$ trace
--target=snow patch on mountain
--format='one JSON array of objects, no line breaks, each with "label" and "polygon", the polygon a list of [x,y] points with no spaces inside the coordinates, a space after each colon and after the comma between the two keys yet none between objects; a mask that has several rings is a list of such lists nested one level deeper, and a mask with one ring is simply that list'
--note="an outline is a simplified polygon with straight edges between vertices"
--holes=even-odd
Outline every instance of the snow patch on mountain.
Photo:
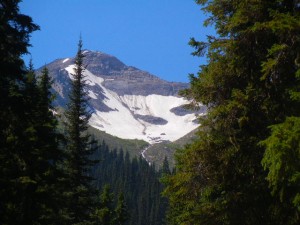
[{"label": "snow patch on mountain", "polygon": [[88,96],[93,99],[97,99],[97,98],[96,94],[92,91],[90,90],[88,90]]},{"label": "snow patch on mountain", "polygon": [[61,62],[64,63],[68,61],[70,59],[68,58],[65,59]]},{"label": "snow patch on mountain", "polygon": [[[187,104],[189,102],[183,98],[172,96],[165,96],[154,94],[145,96],[139,95],[119,95],[115,92],[106,88],[103,84],[104,79],[95,75],[86,69],[84,73],[87,85],[87,91],[89,96],[96,101],[103,101],[104,104],[112,110],[104,112],[94,108],[94,112],[91,117],[89,122],[91,126],[115,136],[126,139],[141,139],[151,143],[161,142],[165,140],[174,141],[178,139],[193,130],[197,128],[199,124],[194,123],[196,117],[194,113],[182,115],[176,115],[171,109]],[[70,78],[73,79],[72,73],[74,73],[74,65],[69,65],[65,70],[67,71]],[[97,97],[99,93],[94,92],[98,87],[104,97],[105,98],[100,99]]]}]

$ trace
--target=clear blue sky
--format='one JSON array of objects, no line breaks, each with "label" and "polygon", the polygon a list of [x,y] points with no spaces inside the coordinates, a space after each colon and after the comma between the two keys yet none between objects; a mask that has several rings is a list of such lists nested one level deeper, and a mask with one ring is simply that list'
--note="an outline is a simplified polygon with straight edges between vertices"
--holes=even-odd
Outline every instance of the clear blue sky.
[{"label": "clear blue sky", "polygon": [[[56,59],[70,57],[75,55],[80,34],[82,34],[84,49],[101,51],[115,56],[126,64],[149,72],[166,80],[188,82],[188,73],[197,73],[199,65],[205,63],[207,59],[190,56],[193,50],[188,44],[189,38],[194,37],[198,40],[206,40],[206,35],[213,34],[213,29],[203,27],[203,22],[206,17],[193,0],[78,0],[24,0],[20,5],[20,12],[30,16],[42,29],[32,34],[31,42],[33,46],[30,50],[35,68],[39,67]],[[29,60],[27,55],[24,60]]]}]

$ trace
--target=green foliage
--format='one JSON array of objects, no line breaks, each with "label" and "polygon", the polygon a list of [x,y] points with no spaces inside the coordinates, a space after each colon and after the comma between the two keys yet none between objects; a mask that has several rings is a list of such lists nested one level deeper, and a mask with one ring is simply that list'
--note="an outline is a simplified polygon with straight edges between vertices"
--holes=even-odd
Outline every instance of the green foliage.
[{"label": "green foliage", "polygon": [[126,223],[128,220],[129,216],[127,207],[125,201],[124,194],[121,192],[118,197],[115,208],[114,209],[115,201],[114,196],[111,192],[110,186],[107,183],[103,188],[100,196],[99,203],[95,210],[94,214],[91,216],[95,219],[93,224],[110,225],[117,225],[128,224]]},{"label": "green foliage", "polygon": [[101,225],[109,225],[113,224],[113,195],[111,194],[109,185],[105,185],[101,194],[100,199],[100,207],[101,208],[97,209],[96,215],[97,213],[97,219]]},{"label": "green foliage", "polygon": [[296,206],[300,211],[300,204],[299,199],[300,191],[300,163],[299,165],[300,157],[300,117],[289,117],[282,123],[271,126],[272,131],[270,136],[265,140],[260,143],[266,147],[265,154],[262,163],[265,169],[269,171],[267,176],[273,195],[278,195],[281,202],[285,202],[292,205]]},{"label": "green foliage", "polygon": [[65,165],[67,177],[67,190],[65,190],[68,196],[68,210],[71,220],[69,223],[76,224],[89,224],[92,222],[91,215],[94,206],[95,190],[92,184],[93,179],[90,174],[91,167],[95,164],[95,161],[90,159],[95,149],[95,142],[90,140],[90,136],[86,133],[88,121],[91,115],[87,110],[88,102],[87,94],[85,91],[86,80],[85,82],[82,48],[82,40],[80,39],[79,41],[74,70],[73,79],[71,83],[72,88],[69,97],[69,104],[65,115],[67,120],[66,124],[67,154],[67,158],[65,161]]},{"label": "green foliage", "polygon": [[162,165],[161,173],[164,175],[162,176],[167,175],[171,173],[168,160],[167,157],[165,157],[163,163],[163,167]]},{"label": "green foliage", "polygon": [[[105,185],[109,184],[111,188],[111,192],[116,196],[123,192],[127,208],[127,214],[129,217],[125,224],[136,225],[148,224],[151,225],[159,225],[164,224],[166,205],[166,199],[161,197],[162,186],[159,181],[161,174],[157,172],[153,166],[149,166],[146,161],[141,158],[137,159],[136,157],[131,160],[128,152],[124,155],[122,150],[118,151],[115,150],[111,151],[104,141],[94,154],[94,158],[99,159],[99,163],[94,167],[93,175],[96,179],[96,184],[98,189],[102,189]],[[124,205],[118,209],[118,204],[115,199],[114,204],[115,212],[113,218],[118,217],[117,209],[120,210]]]},{"label": "green foliage", "polygon": [[[299,186],[298,176],[299,170],[298,150],[299,136],[299,125],[297,121],[299,117],[299,91],[300,9],[299,4],[292,1],[228,1],[216,0],[212,1],[196,0],[209,15],[206,25],[214,24],[218,35],[217,37],[208,37],[208,43],[197,42],[193,38],[190,43],[195,49],[194,55],[201,56],[207,49],[208,65],[202,65],[197,76],[191,75],[191,87],[181,93],[196,104],[201,102],[208,106],[208,115],[200,120],[202,128],[198,133],[197,140],[177,153],[176,173],[167,177],[165,194],[170,200],[169,220],[170,224],[299,224],[298,198]],[[272,129],[271,135],[268,126]]]},{"label": "green foliage", "polygon": [[115,210],[115,214],[114,223],[116,225],[120,225],[125,224],[125,223],[129,218],[128,208],[125,201],[124,194],[121,192],[119,195],[117,205]]},{"label": "green foliage", "polygon": [[[60,138],[56,131],[56,121],[49,109],[51,102],[50,95],[42,95],[45,92],[49,93],[50,84],[47,81],[37,80],[31,62],[27,71],[21,56],[27,53],[27,48],[30,46],[29,41],[30,33],[38,29],[38,26],[33,23],[31,18],[25,15],[19,13],[18,4],[21,1],[13,0],[8,1],[4,0],[0,2],[0,68],[1,72],[0,81],[0,182],[1,189],[0,194],[0,224],[61,224],[60,207],[62,208],[60,191],[61,183],[57,182],[63,177],[58,165],[62,157],[62,153],[59,147]],[[42,78],[46,76],[44,72]]]},{"label": "green foliage", "polygon": [[20,178],[24,176],[22,169],[26,166],[22,152],[25,150],[22,145],[24,140],[24,135],[23,131],[25,126],[24,122],[24,100],[22,94],[21,86],[23,83],[26,72],[23,60],[20,57],[28,52],[29,43],[28,39],[31,33],[39,27],[33,23],[31,18],[25,15],[19,13],[18,5],[19,1],[3,0],[0,3],[0,55],[0,107],[0,184],[1,188],[0,193],[0,223],[17,224],[19,219],[15,217],[20,211],[22,206],[20,202],[22,196],[22,186]]}]

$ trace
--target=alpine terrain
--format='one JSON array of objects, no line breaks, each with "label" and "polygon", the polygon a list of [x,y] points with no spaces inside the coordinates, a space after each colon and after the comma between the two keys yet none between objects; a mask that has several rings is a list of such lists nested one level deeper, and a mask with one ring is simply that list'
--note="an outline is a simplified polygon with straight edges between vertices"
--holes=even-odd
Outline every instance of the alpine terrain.
[{"label": "alpine terrain", "polygon": [[[178,96],[178,91],[188,87],[187,83],[167,82],[147,72],[143,71],[131,66],[127,66],[115,57],[101,52],[84,50],[84,62],[86,69],[84,73],[87,83],[87,91],[90,98],[89,103],[90,109],[93,113],[89,122],[92,127],[104,131],[109,134],[125,139],[140,139],[152,144],[164,141],[174,141],[182,137],[192,131],[198,126],[195,112],[188,110],[183,107],[189,102],[183,98]],[[65,58],[63,59],[58,59],[47,65],[46,65],[53,80],[53,88],[57,93],[56,105],[64,108],[68,100],[68,94],[70,90],[70,81],[74,66],[74,58]]]}]

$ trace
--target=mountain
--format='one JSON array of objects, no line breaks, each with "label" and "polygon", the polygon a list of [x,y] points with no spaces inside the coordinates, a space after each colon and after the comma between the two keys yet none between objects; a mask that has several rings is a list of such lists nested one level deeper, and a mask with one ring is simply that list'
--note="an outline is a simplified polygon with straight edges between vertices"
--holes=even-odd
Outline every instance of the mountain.
[{"label": "mountain", "polygon": [[177,140],[172,142],[168,141],[163,141],[159,143],[152,144],[145,147],[146,150],[143,155],[147,162],[151,164],[155,164],[157,168],[161,168],[163,165],[164,158],[167,157],[169,164],[169,165],[172,170],[175,166],[175,158],[174,156],[177,149],[181,149],[186,145],[192,143],[193,141],[196,137],[196,133],[198,129],[195,129],[184,136]]},{"label": "mountain", "polygon": [[[86,69],[84,73],[87,83],[87,91],[90,98],[90,108],[93,112],[90,122],[91,126],[112,135],[125,139],[140,139],[152,144],[164,141],[174,141],[189,133],[197,127],[195,112],[187,110],[183,106],[189,102],[178,95],[178,91],[188,87],[187,83],[169,82],[161,79],[149,73],[125,64],[115,57],[101,52],[84,50],[84,62]],[[70,90],[70,80],[72,76],[74,65],[74,58],[66,58],[62,59],[58,59],[47,65],[49,72],[53,79],[53,88],[57,93],[56,106],[65,107],[68,101],[68,94]]]}]

